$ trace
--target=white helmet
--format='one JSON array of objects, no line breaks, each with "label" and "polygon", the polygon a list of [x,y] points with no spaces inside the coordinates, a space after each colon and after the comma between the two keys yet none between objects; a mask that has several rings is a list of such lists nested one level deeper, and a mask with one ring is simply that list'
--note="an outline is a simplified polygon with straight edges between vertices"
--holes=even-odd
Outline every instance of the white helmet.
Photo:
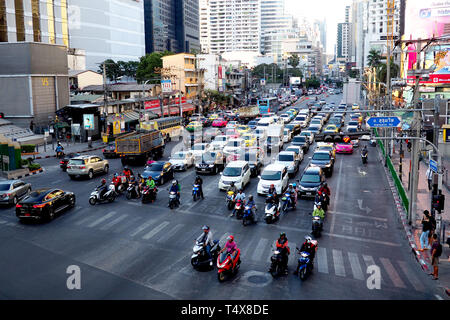
[{"label": "white helmet", "polygon": [[177,184],[177,182],[178,181],[174,180],[173,179],[172,184],[176,185],[174,184]]}]

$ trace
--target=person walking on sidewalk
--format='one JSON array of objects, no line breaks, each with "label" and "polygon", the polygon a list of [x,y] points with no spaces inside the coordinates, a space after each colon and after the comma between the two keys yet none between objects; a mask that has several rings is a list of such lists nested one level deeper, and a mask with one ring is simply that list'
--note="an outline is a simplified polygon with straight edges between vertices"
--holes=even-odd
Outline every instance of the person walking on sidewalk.
[{"label": "person walking on sidewalk", "polygon": [[421,222],[422,226],[422,233],[420,237],[420,239],[421,249],[418,251],[423,251],[427,249],[429,249],[428,238],[429,233],[431,229],[431,224],[429,220],[429,211],[425,209],[423,213],[424,215]]},{"label": "person walking on sidewalk", "polygon": [[432,182],[433,172],[430,167],[429,167],[427,171],[426,170],[426,175],[428,183],[428,188],[430,192],[432,189]]},{"label": "person walking on sidewalk", "polygon": [[433,243],[431,249],[431,256],[432,260],[433,272],[431,275],[433,275],[433,280],[437,280],[438,278],[438,271],[439,257],[441,256],[442,252],[442,246],[439,242],[438,238],[436,234],[433,234]]}]

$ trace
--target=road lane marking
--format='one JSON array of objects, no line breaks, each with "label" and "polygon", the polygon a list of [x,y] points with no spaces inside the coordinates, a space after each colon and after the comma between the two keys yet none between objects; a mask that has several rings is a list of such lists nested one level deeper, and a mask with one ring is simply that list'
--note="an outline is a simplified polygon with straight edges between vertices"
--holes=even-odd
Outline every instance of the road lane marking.
[{"label": "road lane marking", "polygon": [[74,224],[79,226],[89,221],[89,220],[93,220],[97,217],[96,216],[90,215],[84,218],[79,221],[78,221]]},{"label": "road lane marking", "polygon": [[101,217],[87,226],[90,228],[95,227],[97,225],[108,219],[113,216],[117,213],[116,211],[112,211],[106,215],[102,217]]},{"label": "road lane marking", "polygon": [[139,217],[134,217],[129,220],[130,221],[125,222],[117,227],[115,230],[112,231],[115,233],[120,233],[129,227],[133,226],[136,223],[141,220],[143,219]]},{"label": "road lane marking", "polygon": [[353,217],[369,219],[379,221],[383,221],[385,222],[389,220],[387,218],[383,218],[368,216],[356,214],[347,213],[343,212],[339,212],[330,210],[329,213],[333,213],[333,215],[344,215]]},{"label": "road lane marking", "polygon": [[259,261],[260,260],[269,241],[269,240],[265,238],[261,238],[258,243],[252,255],[252,257],[251,259],[255,261]]},{"label": "road lane marking", "polygon": [[395,287],[403,288],[407,288],[406,287],[404,283],[401,279],[399,275],[392,264],[389,259],[384,258],[380,258],[380,260],[386,270],[389,277],[392,281]]},{"label": "road lane marking", "polygon": [[345,271],[343,258],[342,253],[340,250],[333,249],[332,251],[334,267],[336,276],[340,276],[345,277]]},{"label": "road lane marking", "polygon": [[276,248],[276,244],[277,240],[274,240],[271,246],[270,247],[270,254],[268,255],[267,262],[271,262],[271,258],[273,254],[274,249]]},{"label": "road lane marking", "polygon": [[130,234],[130,236],[134,237],[135,236],[142,231],[147,228],[154,224],[157,221],[153,220],[151,220],[144,223],[138,227],[133,231]]},{"label": "road lane marking", "polygon": [[361,266],[359,262],[358,256],[357,254],[352,252],[348,252],[348,255],[352,271],[353,275],[354,278],[360,280],[364,280],[364,274],[363,274]]},{"label": "road lane marking", "polygon": [[319,247],[317,251],[317,256],[318,270],[319,272],[328,274],[329,273],[328,268],[327,253],[326,248],[322,247]]},{"label": "road lane marking", "polygon": [[435,297],[439,300],[443,300],[444,299],[440,296],[436,294],[435,293]]},{"label": "road lane marking", "polygon": [[58,180],[52,181],[51,184],[58,184],[64,181],[60,179]]},{"label": "road lane marking", "polygon": [[128,214],[123,214],[125,215],[122,215],[108,223],[101,227],[100,230],[107,230],[116,224],[128,217]]},{"label": "road lane marking", "polygon": [[186,225],[183,224],[179,224],[177,225],[169,231],[163,236],[159,239],[158,239],[157,243],[167,242],[172,237]]},{"label": "road lane marking", "polygon": [[151,238],[159,232],[168,225],[171,223],[167,221],[165,221],[163,222],[154,228],[142,237],[142,239],[147,240]]},{"label": "road lane marking", "polygon": [[397,262],[400,267],[410,283],[412,284],[416,291],[426,292],[425,288],[421,282],[413,273],[407,265],[405,261],[401,261],[397,260]]},{"label": "road lane marking", "polygon": [[[343,158],[340,158],[339,170],[338,177],[337,186],[336,191],[337,189],[336,196],[334,202],[334,203],[338,204],[339,199],[340,195],[340,187],[342,178]],[[333,234],[334,230],[335,222],[335,215],[333,214],[332,216],[330,229],[330,233]]]}]

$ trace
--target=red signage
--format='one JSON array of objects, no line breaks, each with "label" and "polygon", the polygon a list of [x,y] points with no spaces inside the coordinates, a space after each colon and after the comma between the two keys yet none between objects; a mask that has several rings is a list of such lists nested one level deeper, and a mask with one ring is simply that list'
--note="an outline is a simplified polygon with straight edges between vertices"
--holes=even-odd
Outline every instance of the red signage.
[{"label": "red signage", "polygon": [[[450,84],[450,74],[431,74],[430,73],[429,78],[426,82],[424,79],[420,79],[420,83],[421,85],[426,84]],[[409,84],[413,84],[415,83],[415,79],[413,76],[409,76],[407,80],[408,85]]]},{"label": "red signage", "polygon": [[145,108],[146,110],[149,109],[159,108],[160,106],[160,101],[158,100],[154,100],[150,101],[146,101],[145,104]]},{"label": "red signage", "polygon": [[222,66],[219,65],[218,68],[218,79],[222,79]]},{"label": "red signage", "polygon": [[[176,98],[172,101],[174,101],[174,104],[178,104],[180,103],[180,99],[178,98]],[[186,103],[186,97],[182,97],[181,99],[181,103]]]}]

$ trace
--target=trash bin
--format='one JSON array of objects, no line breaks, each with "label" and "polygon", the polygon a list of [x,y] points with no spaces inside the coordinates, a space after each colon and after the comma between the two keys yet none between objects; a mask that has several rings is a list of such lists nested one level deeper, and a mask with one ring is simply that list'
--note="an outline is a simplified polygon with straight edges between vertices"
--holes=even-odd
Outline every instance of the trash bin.
[{"label": "trash bin", "polygon": [[104,133],[102,133],[102,137],[103,143],[108,143],[108,134]]}]

